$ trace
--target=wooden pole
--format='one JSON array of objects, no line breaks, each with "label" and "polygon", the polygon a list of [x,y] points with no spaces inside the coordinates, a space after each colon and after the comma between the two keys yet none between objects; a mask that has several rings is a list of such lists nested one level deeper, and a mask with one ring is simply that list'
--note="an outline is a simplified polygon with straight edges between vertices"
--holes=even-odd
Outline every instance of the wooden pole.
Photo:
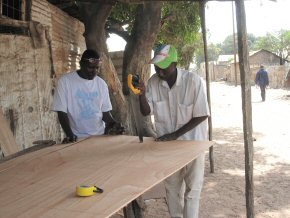
[{"label": "wooden pole", "polygon": [[[208,62],[207,43],[207,37],[205,19],[205,8],[206,0],[202,0],[199,5],[200,7],[200,15],[202,27],[202,31],[204,46],[205,67],[206,75],[206,82],[207,96],[210,113],[211,113],[211,107],[210,88],[210,82],[209,69]],[[211,173],[214,173],[214,164],[213,151],[213,147],[212,145],[209,149],[210,170]],[[208,119],[209,131],[209,139],[211,142],[212,138],[212,122],[211,115]]]},{"label": "wooden pole", "polygon": [[235,29],[235,19],[234,14],[235,16],[234,9],[234,2],[232,2],[232,16],[233,32],[233,44],[234,60],[234,68],[235,82],[235,86],[237,86],[237,68],[236,63],[237,65],[236,56],[236,44]]},{"label": "wooden pole", "polygon": [[254,194],[253,171],[253,151],[252,128],[252,117],[251,94],[251,86],[250,84],[251,80],[249,62],[249,58],[247,41],[246,18],[244,3],[244,0],[235,0],[236,6],[236,12],[238,35],[238,47],[240,74],[242,94],[243,125],[244,138],[245,158],[245,178],[246,186],[245,184],[246,194],[246,200],[247,218],[254,218]]}]

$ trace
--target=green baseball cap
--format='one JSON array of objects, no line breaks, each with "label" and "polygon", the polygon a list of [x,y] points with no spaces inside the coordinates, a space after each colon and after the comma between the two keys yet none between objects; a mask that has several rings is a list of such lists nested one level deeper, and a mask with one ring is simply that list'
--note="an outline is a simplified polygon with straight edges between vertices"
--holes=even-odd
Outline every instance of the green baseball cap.
[{"label": "green baseball cap", "polygon": [[153,60],[152,58],[151,63],[157,66],[162,69],[168,68],[170,64],[174,62],[177,62],[177,52],[175,48],[173,46],[169,45],[159,45],[155,50]]}]

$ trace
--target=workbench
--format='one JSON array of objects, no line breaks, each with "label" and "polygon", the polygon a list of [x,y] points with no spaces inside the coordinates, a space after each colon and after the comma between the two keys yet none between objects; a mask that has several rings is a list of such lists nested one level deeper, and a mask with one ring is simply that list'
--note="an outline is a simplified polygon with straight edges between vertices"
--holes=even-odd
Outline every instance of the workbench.
[{"label": "workbench", "polygon": [[[144,138],[144,143],[139,143],[139,137],[120,135],[118,136],[98,136],[85,139],[76,143],[55,145],[11,159],[0,164],[0,214],[1,218],[10,217],[52,217],[56,218],[71,217],[95,217],[109,217],[154,186],[189,163],[215,143],[214,142],[184,141],[155,142],[153,138]],[[77,185],[95,185],[103,189],[104,193],[98,193],[89,197],[77,197],[75,191]]]}]

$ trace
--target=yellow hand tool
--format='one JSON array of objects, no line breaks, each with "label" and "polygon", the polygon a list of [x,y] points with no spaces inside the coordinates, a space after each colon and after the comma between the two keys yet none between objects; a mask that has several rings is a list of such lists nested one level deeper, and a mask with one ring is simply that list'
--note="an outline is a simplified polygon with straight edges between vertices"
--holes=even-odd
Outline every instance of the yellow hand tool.
[{"label": "yellow hand tool", "polygon": [[102,193],[103,191],[104,190],[96,186],[92,186],[80,185],[82,186],[77,186],[76,189],[76,195],[79,196],[85,197],[94,195],[96,193]]},{"label": "yellow hand tool", "polygon": [[128,74],[128,86],[133,92],[133,93],[138,95],[142,93],[141,92],[139,88],[138,90],[139,79],[139,75],[136,75]]}]

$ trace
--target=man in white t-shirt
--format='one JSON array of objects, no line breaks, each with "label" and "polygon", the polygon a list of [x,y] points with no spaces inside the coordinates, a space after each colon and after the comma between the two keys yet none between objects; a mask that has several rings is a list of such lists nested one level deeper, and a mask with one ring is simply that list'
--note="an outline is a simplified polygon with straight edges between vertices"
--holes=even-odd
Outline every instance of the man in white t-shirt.
[{"label": "man in white t-shirt", "polygon": [[[139,98],[141,113],[145,116],[150,114],[154,115],[155,125],[157,133],[156,141],[183,140],[208,140],[208,132],[207,119],[209,115],[209,111],[206,94],[203,81],[198,75],[188,71],[176,68],[177,64],[177,51],[172,45],[161,45],[155,51],[154,57],[151,61],[154,65],[156,73],[149,80],[146,89],[144,83],[140,80],[140,87],[141,92]],[[165,186],[169,210],[171,217],[182,218],[197,218],[198,216],[200,194],[202,188],[204,173],[204,153],[186,166],[165,180]],[[185,184],[185,191],[182,187],[182,184]]]},{"label": "man in white t-shirt", "polygon": [[116,122],[111,115],[112,106],[110,100],[108,87],[104,80],[97,76],[97,72],[99,71],[101,62],[99,54],[96,51],[88,49],[82,55],[80,62],[80,69],[76,71],[63,75],[58,82],[55,94],[52,109],[57,112],[60,124],[66,135],[62,143],[68,143],[75,142],[78,138],[82,138],[97,135],[102,135],[106,132],[114,130],[115,134],[122,134],[124,130],[120,123]]}]

